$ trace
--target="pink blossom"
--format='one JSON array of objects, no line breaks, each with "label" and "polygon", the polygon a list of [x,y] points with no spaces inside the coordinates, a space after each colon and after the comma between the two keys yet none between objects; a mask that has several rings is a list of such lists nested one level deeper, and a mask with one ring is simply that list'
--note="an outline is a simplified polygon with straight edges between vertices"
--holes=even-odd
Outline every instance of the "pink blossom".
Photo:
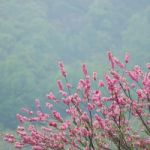
[{"label": "pink blossom", "polygon": [[33,113],[33,111],[30,111],[30,110],[26,108],[24,108],[20,109],[24,112],[28,113],[26,114],[32,115]]},{"label": "pink blossom", "polygon": [[81,90],[85,85],[85,81],[82,79],[80,79],[78,83],[77,90]]},{"label": "pink blossom", "polygon": [[28,119],[28,118],[19,114],[16,115],[16,116],[20,123],[24,123],[29,120]]},{"label": "pink blossom", "polygon": [[68,88],[72,88],[72,87],[71,83],[66,83],[66,87]]},{"label": "pink blossom", "polygon": [[57,123],[53,121],[50,121],[49,124],[49,126],[57,127]]},{"label": "pink blossom", "polygon": [[90,150],[89,147],[90,146],[86,146],[84,150]]},{"label": "pink blossom", "polygon": [[77,117],[78,116],[78,112],[75,107],[71,106],[73,107],[71,107],[68,109],[66,109],[66,111],[73,119]]},{"label": "pink blossom", "polygon": [[35,150],[45,150],[40,146],[32,146],[32,149]]},{"label": "pink blossom", "polygon": [[130,87],[131,85],[131,88],[135,88],[136,84],[135,86],[135,83],[131,83]]},{"label": "pink blossom", "polygon": [[4,140],[10,143],[14,143],[16,140],[14,135],[10,134],[6,134],[4,138]]},{"label": "pink blossom", "polygon": [[120,76],[117,72],[113,70],[113,71],[110,72],[113,77],[117,80],[120,80],[121,77]]},{"label": "pink blossom", "polygon": [[63,62],[59,62],[58,65],[60,69],[60,71],[62,75],[62,76],[66,77],[67,75],[66,71],[65,71]]},{"label": "pink blossom", "polygon": [[58,80],[57,83],[58,89],[62,91],[63,91],[63,85],[61,81],[62,80]]},{"label": "pink blossom", "polygon": [[93,80],[96,81],[97,77],[97,72],[93,72]]},{"label": "pink blossom", "polygon": [[129,61],[129,55],[130,54],[126,53],[125,58],[125,63],[127,64]]},{"label": "pink blossom", "polygon": [[112,53],[110,51],[106,54],[108,54],[108,58],[111,64],[112,69],[114,69],[114,59]]},{"label": "pink blossom", "polygon": [[55,100],[56,99],[53,93],[54,92],[50,92],[47,96],[49,100],[50,99]]},{"label": "pink blossom", "polygon": [[71,102],[71,96],[64,98],[62,98],[62,99],[64,103],[64,104],[69,105]]},{"label": "pink blossom", "polygon": [[47,102],[45,106],[50,109],[54,108],[53,107],[53,104]]},{"label": "pink blossom", "polygon": [[87,109],[90,111],[94,110],[95,109],[95,105],[94,104],[88,103]]},{"label": "pink blossom", "polygon": [[81,120],[85,121],[89,120],[89,118],[87,112],[84,112],[81,116]]},{"label": "pink blossom", "polygon": [[67,95],[67,92],[60,90],[59,89],[59,93],[64,97],[68,96]]},{"label": "pink blossom", "polygon": [[89,75],[88,74],[88,71],[86,65],[84,63],[82,66],[82,71],[85,76]]},{"label": "pink blossom", "polygon": [[105,124],[103,120],[100,116],[96,114],[95,117],[98,122],[100,127],[103,129],[105,128]]},{"label": "pink blossom", "polygon": [[150,63],[147,63],[146,65],[149,70],[150,70]]},{"label": "pink blossom", "polygon": [[115,57],[114,60],[115,64],[117,64],[120,68],[124,68],[124,64],[122,63]]},{"label": "pink blossom", "polygon": [[138,89],[136,92],[138,96],[139,99],[142,99],[146,97],[143,90],[142,89]]},{"label": "pink blossom", "polygon": [[15,144],[15,148],[18,149],[22,149],[23,147],[23,146],[20,142],[16,142]]},{"label": "pink blossom", "polygon": [[68,129],[68,128],[70,125],[71,124],[70,121],[67,121],[63,123],[60,128],[61,130],[65,130]]},{"label": "pink blossom", "polygon": [[40,105],[40,100],[39,99],[35,99],[35,104],[37,108],[38,108],[42,107]]},{"label": "pink blossom", "polygon": [[104,87],[104,82],[101,80],[99,80],[98,86],[100,87]]},{"label": "pink blossom", "polygon": [[84,95],[87,99],[90,95],[90,93],[91,85],[90,76],[86,76],[84,87],[83,86],[84,91]]},{"label": "pink blossom", "polygon": [[80,132],[81,136],[86,137],[87,137],[91,134],[90,133],[87,129],[84,128],[80,128]]},{"label": "pink blossom", "polygon": [[101,96],[102,96],[100,91],[99,90],[95,90],[97,91],[94,91],[92,98],[92,99],[95,104],[98,104],[100,102]]},{"label": "pink blossom", "polygon": [[58,121],[62,122],[63,119],[62,118],[60,114],[61,113],[56,112],[58,111],[53,111],[53,115]]},{"label": "pink blossom", "polygon": [[132,71],[129,71],[127,72],[129,76],[132,80],[137,82],[138,81],[138,77],[136,73]]},{"label": "pink blossom", "polygon": [[116,105],[113,110],[114,115],[119,115],[120,113],[120,109],[118,105]]}]

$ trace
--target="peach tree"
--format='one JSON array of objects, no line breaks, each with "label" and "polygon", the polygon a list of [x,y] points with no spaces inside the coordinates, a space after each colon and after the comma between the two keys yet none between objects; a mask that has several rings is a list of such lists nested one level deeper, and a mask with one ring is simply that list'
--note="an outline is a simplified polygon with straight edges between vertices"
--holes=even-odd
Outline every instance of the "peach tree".
[{"label": "peach tree", "polygon": [[[19,125],[16,131],[16,136],[9,133],[4,136],[5,141],[14,145],[16,149],[22,149],[29,146],[34,150],[108,150],[112,150],[116,149],[121,150],[146,150],[150,149],[150,70],[150,63],[145,67],[144,71],[137,65],[129,70],[127,66],[129,60],[129,56],[127,53],[125,56],[124,62],[122,62],[115,57],[111,52],[108,52],[108,57],[110,64],[110,70],[104,75],[103,79],[99,79],[95,71],[91,76],[85,64],[82,65],[83,78],[79,80],[77,85],[75,88],[68,80],[68,74],[65,69],[63,63],[59,61],[59,66],[62,77],[63,76],[65,83],[60,80],[57,81],[58,91],[57,97],[52,91],[47,96],[48,99],[45,106],[49,110],[45,112],[38,99],[35,100],[36,110],[33,111],[26,108],[22,108],[26,115],[17,114],[17,118],[19,121]],[[58,105],[61,105],[65,110],[66,113],[64,117],[54,106]],[[93,86],[93,81],[96,86]]]}]

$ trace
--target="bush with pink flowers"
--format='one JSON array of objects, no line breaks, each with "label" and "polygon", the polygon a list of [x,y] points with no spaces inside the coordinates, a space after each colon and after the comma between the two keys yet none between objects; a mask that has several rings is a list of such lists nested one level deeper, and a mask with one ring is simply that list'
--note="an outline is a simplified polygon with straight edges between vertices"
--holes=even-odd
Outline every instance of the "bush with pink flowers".
[{"label": "bush with pink flowers", "polygon": [[[45,106],[48,111],[44,111],[44,109],[41,105],[38,99],[35,100],[36,110],[34,111],[24,108],[23,110],[27,115],[16,114],[20,124],[17,129],[17,135],[6,134],[4,138],[6,141],[14,145],[16,149],[21,149],[28,146],[35,150],[116,150],[114,149],[123,150],[150,150],[150,64],[147,64],[143,71],[138,65],[134,66],[131,70],[127,69],[129,58],[127,53],[123,62],[119,61],[111,52],[108,52],[108,57],[111,67],[109,72],[105,74],[103,79],[98,79],[97,72],[93,72],[92,77],[89,73],[86,65],[82,64],[83,79],[79,80],[77,87],[74,87],[68,80],[68,74],[65,69],[63,63],[59,61],[60,72],[64,78],[65,84],[60,80],[57,81],[58,91],[57,97],[52,91],[47,95],[48,101]],[[54,106],[61,105],[61,107],[65,109],[66,115],[62,115]]]}]

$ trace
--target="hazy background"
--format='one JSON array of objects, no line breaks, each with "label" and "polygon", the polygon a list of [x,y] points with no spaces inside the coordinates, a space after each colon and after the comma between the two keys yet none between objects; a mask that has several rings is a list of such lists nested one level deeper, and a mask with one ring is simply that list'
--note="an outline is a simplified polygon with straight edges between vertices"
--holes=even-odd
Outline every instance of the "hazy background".
[{"label": "hazy background", "polygon": [[57,66],[58,60],[63,60],[70,75],[70,80],[75,83],[75,82],[80,76],[80,64],[86,61],[91,71],[97,70],[101,74],[106,71],[107,62],[106,53],[110,48],[119,58],[123,58],[126,51],[130,53],[131,57],[131,64],[138,64],[142,66],[147,62],[150,61],[150,0],[69,0],[0,0],[0,130],[14,130],[16,127],[16,113],[18,113],[23,106],[27,106],[32,107],[35,98],[40,98],[44,103],[46,100],[46,95],[52,88],[54,92],[56,88],[55,82],[60,76]]}]

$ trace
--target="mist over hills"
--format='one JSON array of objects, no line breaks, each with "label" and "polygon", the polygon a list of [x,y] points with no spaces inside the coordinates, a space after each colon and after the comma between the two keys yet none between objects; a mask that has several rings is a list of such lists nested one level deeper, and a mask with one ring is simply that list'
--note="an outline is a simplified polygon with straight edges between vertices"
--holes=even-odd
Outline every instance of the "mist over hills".
[{"label": "mist over hills", "polygon": [[[16,124],[15,115],[23,106],[32,106],[35,98],[46,99],[44,95],[52,89],[57,89],[55,82],[60,76],[57,67],[57,63],[59,60],[63,60],[70,75],[71,73],[72,82],[79,78],[80,74],[77,74],[77,70],[81,71],[79,67],[82,62],[87,62],[92,71],[99,68],[99,74],[103,72],[107,64],[106,60],[106,52],[110,49],[121,59],[127,50],[130,53],[133,64],[138,64],[143,66],[146,62],[150,61],[150,0],[126,0],[122,1],[118,0],[69,0],[53,1],[55,0],[25,0],[0,0],[0,117],[0,126],[3,128],[14,128]],[[99,65],[104,67],[100,69]]]}]

